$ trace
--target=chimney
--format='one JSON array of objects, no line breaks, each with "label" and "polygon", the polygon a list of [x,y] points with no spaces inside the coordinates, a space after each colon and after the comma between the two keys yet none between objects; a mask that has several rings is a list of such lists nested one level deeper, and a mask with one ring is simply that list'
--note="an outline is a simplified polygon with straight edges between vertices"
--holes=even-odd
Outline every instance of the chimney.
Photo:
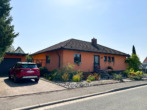
[{"label": "chimney", "polygon": [[91,41],[92,45],[97,46],[97,39],[93,38]]}]

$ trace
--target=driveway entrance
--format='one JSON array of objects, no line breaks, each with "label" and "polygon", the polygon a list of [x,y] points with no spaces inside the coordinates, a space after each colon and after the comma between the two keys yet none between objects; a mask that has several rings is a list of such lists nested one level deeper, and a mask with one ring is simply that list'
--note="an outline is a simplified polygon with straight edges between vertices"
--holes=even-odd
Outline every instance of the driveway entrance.
[{"label": "driveway entrance", "polygon": [[40,79],[38,83],[36,83],[32,80],[24,80],[17,83],[15,83],[7,78],[8,77],[2,77],[4,78],[0,78],[0,97],[15,96],[24,95],[28,94],[41,93],[53,91],[59,90],[63,90],[66,89],[62,87],[57,85],[50,82],[45,81],[41,79]]}]

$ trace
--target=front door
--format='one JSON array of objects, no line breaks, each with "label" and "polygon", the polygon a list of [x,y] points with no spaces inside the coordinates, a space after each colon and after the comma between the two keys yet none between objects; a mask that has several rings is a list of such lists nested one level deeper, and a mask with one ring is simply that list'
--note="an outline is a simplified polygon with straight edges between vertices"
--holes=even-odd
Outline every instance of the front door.
[{"label": "front door", "polygon": [[100,69],[100,59],[98,55],[94,55],[94,71],[97,71],[95,70]]}]

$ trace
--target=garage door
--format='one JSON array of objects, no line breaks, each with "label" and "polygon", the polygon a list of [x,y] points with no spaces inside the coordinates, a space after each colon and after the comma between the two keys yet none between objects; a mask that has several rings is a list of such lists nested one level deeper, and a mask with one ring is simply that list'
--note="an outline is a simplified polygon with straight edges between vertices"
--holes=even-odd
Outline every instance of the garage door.
[{"label": "garage door", "polygon": [[13,64],[15,64],[20,61],[21,61],[21,59],[11,58],[4,58],[4,59],[0,65],[0,76],[8,76],[9,69],[15,65]]}]

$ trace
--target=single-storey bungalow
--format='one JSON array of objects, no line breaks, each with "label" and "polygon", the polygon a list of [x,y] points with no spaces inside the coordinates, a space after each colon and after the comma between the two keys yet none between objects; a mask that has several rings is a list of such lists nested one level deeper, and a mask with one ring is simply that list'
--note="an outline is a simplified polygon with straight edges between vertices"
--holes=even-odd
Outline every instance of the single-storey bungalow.
[{"label": "single-storey bungalow", "polygon": [[80,70],[84,72],[93,72],[96,66],[99,66],[101,70],[105,70],[109,67],[112,67],[114,71],[119,71],[126,70],[126,67],[127,65],[125,61],[127,56],[128,58],[129,54],[124,53],[107,47],[97,44],[97,39],[93,38],[90,42],[79,40],[74,39],[70,39],[66,41],[62,42],[52,46],[39,51],[32,54],[32,56],[34,60],[34,62],[43,67],[45,67],[50,71],[55,70],[53,69],[58,69],[63,66],[65,66],[69,64],[74,64],[75,66],[75,70]]}]

